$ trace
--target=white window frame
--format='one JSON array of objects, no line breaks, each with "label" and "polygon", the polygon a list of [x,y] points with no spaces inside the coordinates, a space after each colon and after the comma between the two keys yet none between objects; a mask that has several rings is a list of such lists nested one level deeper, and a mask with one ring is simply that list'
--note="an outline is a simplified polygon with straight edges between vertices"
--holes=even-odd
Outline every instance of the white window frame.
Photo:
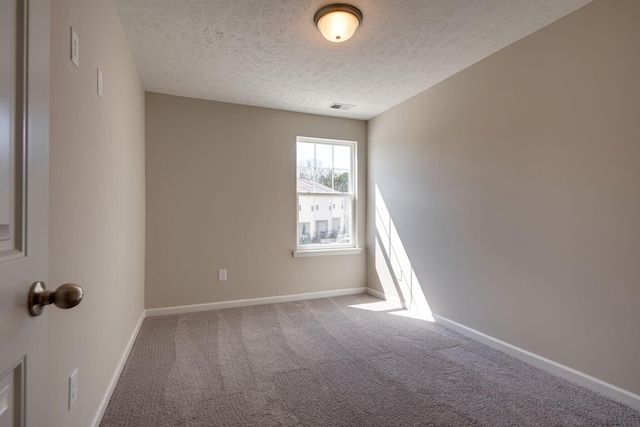
[{"label": "white window frame", "polygon": [[[350,197],[351,201],[351,212],[349,216],[350,243],[338,244],[307,244],[301,245],[299,239],[300,210],[296,208],[296,249],[293,253],[294,257],[302,257],[306,256],[360,253],[361,249],[357,247],[358,238],[357,233],[358,226],[357,221],[357,189],[358,185],[357,172],[357,141],[329,139],[297,136],[296,141],[296,160],[297,158],[297,143],[307,143],[346,146],[351,149],[350,193],[342,193],[298,192],[296,187],[296,205],[301,206],[300,196],[310,196],[321,198]],[[296,181],[298,178],[297,163],[296,165]]]}]

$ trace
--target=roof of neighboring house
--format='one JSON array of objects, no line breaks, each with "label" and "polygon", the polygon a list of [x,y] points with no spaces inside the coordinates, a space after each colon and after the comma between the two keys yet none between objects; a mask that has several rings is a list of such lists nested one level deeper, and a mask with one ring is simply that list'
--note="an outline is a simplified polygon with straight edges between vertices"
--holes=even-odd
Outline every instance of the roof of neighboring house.
[{"label": "roof of neighboring house", "polygon": [[319,183],[315,183],[312,181],[306,179],[298,178],[297,181],[297,192],[306,193],[306,192],[315,193],[341,193],[337,191],[330,188]]}]

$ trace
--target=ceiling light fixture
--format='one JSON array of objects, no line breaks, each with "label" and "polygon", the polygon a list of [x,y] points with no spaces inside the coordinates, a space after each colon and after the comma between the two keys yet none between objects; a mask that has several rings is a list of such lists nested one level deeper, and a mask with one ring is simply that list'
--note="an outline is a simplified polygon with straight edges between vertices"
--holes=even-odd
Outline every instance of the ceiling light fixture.
[{"label": "ceiling light fixture", "polygon": [[362,21],[363,16],[360,10],[348,4],[332,4],[319,9],[314,16],[314,22],[324,37],[331,42],[343,42],[351,38]]}]

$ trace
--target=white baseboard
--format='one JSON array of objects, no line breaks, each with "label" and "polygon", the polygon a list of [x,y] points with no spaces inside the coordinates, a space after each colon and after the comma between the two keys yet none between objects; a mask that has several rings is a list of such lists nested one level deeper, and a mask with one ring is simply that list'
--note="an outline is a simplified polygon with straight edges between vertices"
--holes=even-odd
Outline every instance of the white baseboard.
[{"label": "white baseboard", "polygon": [[365,293],[368,288],[363,287],[359,288],[354,288],[331,291],[314,292],[310,293],[288,295],[273,297],[258,298],[228,301],[172,307],[149,309],[146,310],[146,317],[152,317],[166,315],[181,314],[219,309],[278,303],[312,299],[325,298]]},{"label": "white baseboard", "polygon": [[108,404],[130,353],[134,343],[137,337],[143,322],[146,316],[146,312],[143,310],[137,324],[132,333],[123,353],[113,374],[106,391],[91,424],[94,427],[98,427],[101,421]]},{"label": "white baseboard", "polygon": [[375,297],[385,300],[389,300],[385,295],[385,294],[381,292],[370,288],[366,288],[366,293]]},{"label": "white baseboard", "polygon": [[435,314],[433,314],[436,323],[440,324],[461,334],[519,359],[529,364],[568,380],[572,382],[622,403],[635,409],[640,410],[640,396],[564,365],[558,363],[485,334],[456,322]]}]

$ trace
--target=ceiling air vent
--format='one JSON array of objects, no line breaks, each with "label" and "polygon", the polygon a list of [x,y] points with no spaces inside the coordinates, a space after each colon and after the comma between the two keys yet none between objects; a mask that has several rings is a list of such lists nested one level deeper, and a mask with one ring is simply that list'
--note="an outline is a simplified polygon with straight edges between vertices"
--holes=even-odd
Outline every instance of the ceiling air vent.
[{"label": "ceiling air vent", "polygon": [[355,105],[345,104],[340,103],[336,103],[334,102],[328,107],[331,109],[338,110],[342,110],[346,111],[351,109],[355,107]]}]

